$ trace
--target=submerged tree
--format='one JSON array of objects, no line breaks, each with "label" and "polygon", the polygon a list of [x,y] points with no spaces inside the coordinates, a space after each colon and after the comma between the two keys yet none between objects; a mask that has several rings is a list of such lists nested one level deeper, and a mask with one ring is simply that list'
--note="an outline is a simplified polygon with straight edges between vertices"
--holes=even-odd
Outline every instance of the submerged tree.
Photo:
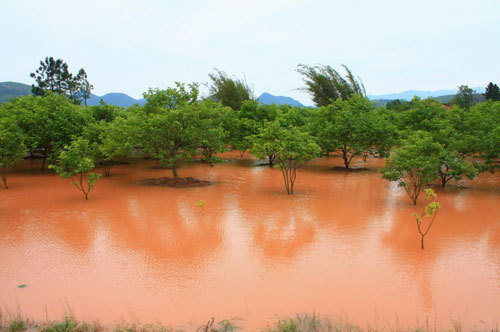
[{"label": "submerged tree", "polygon": [[86,200],[88,200],[88,195],[95,185],[101,174],[93,172],[92,171],[95,167],[95,163],[92,157],[93,153],[92,148],[87,140],[80,138],[72,142],[70,146],[66,146],[64,151],[61,151],[55,165],[50,165],[58,174],[64,178],[71,179],[71,183],[84,194]]},{"label": "submerged tree", "polygon": [[320,148],[309,134],[297,127],[286,127],[281,125],[280,120],[283,121],[283,118],[265,124],[259,135],[255,136],[252,140],[253,143],[252,152],[256,157],[261,158],[268,157],[270,152],[273,151],[275,167],[278,167],[282,173],[287,194],[290,195],[294,193],[294,186],[298,169],[312,159],[316,158],[320,153]]},{"label": "submerged tree", "polygon": [[310,124],[312,133],[316,138],[317,142],[325,153],[340,151],[346,169],[348,169],[354,157],[378,153],[384,155],[386,150],[389,150],[394,142],[395,128],[389,120],[387,114],[375,108],[374,104],[367,99],[357,95],[355,95],[347,100],[336,100],[329,105],[316,110]]},{"label": "submerged tree", "polygon": [[[426,199],[431,201],[425,206],[424,210],[421,214],[413,213],[413,215],[416,219],[417,227],[418,231],[421,236],[421,249],[424,250],[424,237],[426,236],[433,224],[437,215],[437,212],[441,209],[440,203],[434,200],[438,197],[432,189],[425,189]],[[425,219],[427,219],[427,223],[424,222]],[[426,223],[427,227],[424,226]]]},{"label": "submerged tree", "polygon": [[0,118],[0,176],[4,184],[5,189],[8,189],[7,180],[7,175],[8,169],[23,158],[27,151],[24,142],[22,131],[11,119],[5,118]]},{"label": "submerged tree", "polygon": [[360,78],[355,78],[354,76],[347,66],[342,65],[346,72],[345,78],[330,66],[319,65],[317,66],[310,66],[299,63],[297,71],[305,77],[303,79],[306,85],[304,89],[311,95],[314,102],[318,107],[325,106],[338,99],[346,100],[356,94],[366,97],[365,88]]},{"label": "submerged tree", "polygon": [[230,107],[234,110],[239,110],[244,102],[248,100],[254,100],[255,98],[254,93],[245,80],[230,77],[224,72],[218,69],[214,69],[215,73],[211,73],[208,75],[211,80],[211,85],[209,86],[210,96],[209,98],[226,106]]},{"label": "submerged tree", "polygon": [[399,186],[404,188],[415,206],[423,186],[432,182],[438,178],[438,174],[436,171],[441,165],[441,161],[439,157],[443,150],[442,146],[434,141],[431,135],[425,132],[418,131],[413,133],[406,139],[402,141],[401,147],[397,149],[387,158],[385,167],[380,170],[384,178],[391,181],[397,181]]}]

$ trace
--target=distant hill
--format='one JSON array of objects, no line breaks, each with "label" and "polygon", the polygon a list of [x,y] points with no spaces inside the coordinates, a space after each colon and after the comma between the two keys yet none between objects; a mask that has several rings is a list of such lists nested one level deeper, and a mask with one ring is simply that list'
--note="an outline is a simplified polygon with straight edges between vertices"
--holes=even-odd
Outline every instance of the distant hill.
[{"label": "distant hill", "polygon": [[26,84],[14,82],[0,82],[0,103],[8,102],[10,98],[13,98],[22,96],[26,96],[31,94],[31,86]]},{"label": "distant hill", "polygon": [[[393,100],[398,99],[410,101],[416,96],[422,99],[430,97],[446,97],[445,100],[449,96],[454,96],[457,92],[456,88],[452,90],[437,90],[433,91],[413,90],[409,90],[397,93],[386,94],[382,95],[368,95],[368,98],[373,101],[384,100]],[[484,87],[477,87],[472,89],[479,94],[483,93],[485,89]]]},{"label": "distant hill", "polygon": [[144,98],[140,99],[135,99],[123,93],[109,93],[102,96],[99,96],[92,94],[89,100],[87,101],[87,105],[91,106],[95,105],[99,105],[101,99],[107,104],[125,107],[131,106],[135,104],[143,105],[147,102]]},{"label": "distant hill", "polygon": [[282,96],[275,96],[266,92],[259,96],[257,100],[262,103],[269,105],[271,104],[282,105],[287,104],[291,106],[296,106],[303,107],[304,105],[298,101],[290,97]]},{"label": "distant hill", "polygon": [[[95,105],[99,105],[101,99],[103,99],[105,103],[118,106],[127,107],[131,106],[135,104],[144,105],[146,101],[145,99],[139,99],[137,100],[123,93],[109,93],[102,96],[91,94],[91,98],[86,102],[90,106]],[[13,98],[30,95],[31,93],[31,86],[26,84],[14,82],[0,82],[0,103],[8,102],[10,98]]]},{"label": "distant hill", "polygon": [[[442,103],[446,104],[450,103],[450,102],[455,95],[456,94],[451,94],[453,95],[448,95],[440,96],[435,99],[439,100]],[[484,95],[481,93],[474,93],[473,95],[474,99],[474,103],[476,103],[483,102],[485,99]]]}]

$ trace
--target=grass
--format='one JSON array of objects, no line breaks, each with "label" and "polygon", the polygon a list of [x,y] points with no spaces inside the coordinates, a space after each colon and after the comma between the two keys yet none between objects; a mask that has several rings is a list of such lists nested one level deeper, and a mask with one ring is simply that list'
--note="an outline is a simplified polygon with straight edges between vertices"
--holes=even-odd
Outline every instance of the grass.
[{"label": "grass", "polygon": [[[348,319],[339,317],[321,316],[317,314],[303,314],[292,318],[278,319],[272,324],[257,331],[268,332],[372,332],[462,332],[469,331],[463,328],[464,319],[451,319],[451,329],[444,329],[438,326],[436,322],[431,323],[427,319],[424,324],[417,323],[415,328],[401,327],[397,321],[395,326],[386,323],[380,324],[377,320],[375,324],[364,327],[350,323]],[[179,330],[165,326],[160,323],[152,324],[143,324],[135,323],[131,324],[123,323],[110,328],[104,327],[97,323],[90,323],[83,321],[79,321],[72,315],[68,315],[57,321],[50,321],[36,322],[24,319],[20,314],[7,318],[0,309],[0,332],[16,332],[20,331],[39,332],[104,332],[108,331],[115,332],[182,332],[187,330]],[[234,323],[237,318],[221,320],[217,322],[212,318],[193,331],[200,332],[234,332],[241,329]],[[471,331],[500,332],[498,323],[492,328],[475,329]]]}]

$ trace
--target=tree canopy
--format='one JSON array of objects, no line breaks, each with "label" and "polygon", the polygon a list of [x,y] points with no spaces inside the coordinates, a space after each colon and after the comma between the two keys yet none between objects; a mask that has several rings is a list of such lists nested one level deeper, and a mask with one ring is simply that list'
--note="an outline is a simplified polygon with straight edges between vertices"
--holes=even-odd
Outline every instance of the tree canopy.
[{"label": "tree canopy", "polygon": [[303,75],[303,79],[306,86],[303,90],[307,91],[311,96],[314,103],[319,107],[328,105],[337,99],[346,100],[356,94],[366,97],[366,94],[364,86],[360,78],[355,78],[354,76],[347,66],[343,65],[342,66],[346,72],[346,76],[342,77],[340,73],[330,66],[321,65],[313,66],[298,64],[297,72]]},{"label": "tree canopy", "polygon": [[66,96],[75,103],[80,104],[83,98],[85,106],[87,105],[87,100],[90,96],[91,91],[93,87],[88,81],[87,75],[84,69],[80,69],[76,75],[69,72],[68,65],[61,59],[55,59],[52,57],[46,57],[44,60],[40,61],[40,67],[34,72],[29,75],[35,80],[35,84],[32,85],[32,94],[38,96],[45,96],[47,91]]},{"label": "tree canopy", "polygon": [[233,78],[229,77],[226,73],[218,69],[214,69],[214,73],[207,74],[211,81],[209,87],[209,99],[220,103],[225,106],[227,106],[234,110],[239,110],[244,102],[250,100],[255,100],[254,94],[251,88],[244,79]]}]

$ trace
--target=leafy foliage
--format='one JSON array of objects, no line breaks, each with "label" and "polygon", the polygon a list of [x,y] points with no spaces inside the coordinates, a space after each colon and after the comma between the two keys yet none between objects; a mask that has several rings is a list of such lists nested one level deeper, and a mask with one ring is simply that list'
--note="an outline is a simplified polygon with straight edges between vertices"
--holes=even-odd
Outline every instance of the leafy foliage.
[{"label": "leafy foliage", "polygon": [[466,85],[462,85],[458,87],[458,91],[451,101],[451,103],[460,107],[467,110],[471,107],[473,106],[474,102],[474,91]]},{"label": "leafy foliage", "polygon": [[[438,212],[441,208],[440,203],[434,200],[438,197],[432,189],[425,189],[426,201],[430,201],[425,207],[423,212],[419,214],[417,213],[413,213],[414,218],[415,216],[418,231],[421,236],[421,249],[424,250],[424,238],[427,234],[432,226],[434,222]],[[427,219],[427,227],[424,227],[424,219]]]},{"label": "leafy foliage", "polygon": [[24,138],[21,129],[11,120],[7,118],[0,118],[0,176],[4,184],[5,189],[8,189],[7,180],[7,170],[23,158],[26,153],[26,148],[24,144]]},{"label": "leafy foliage", "polygon": [[43,170],[47,158],[52,162],[55,156],[57,156],[64,146],[69,145],[74,138],[81,136],[83,129],[89,121],[90,117],[82,108],[70,102],[66,97],[57,95],[49,92],[45,98],[32,96],[21,97],[3,105],[4,112],[10,115],[16,123],[22,130],[25,137],[25,145],[30,153],[38,153],[43,157],[42,168]]},{"label": "leafy foliage", "polygon": [[47,91],[61,95],[66,95],[75,103],[80,104],[82,98],[87,106],[87,100],[93,87],[88,81],[87,74],[83,68],[78,71],[77,75],[73,76],[73,74],[69,72],[67,64],[61,59],[55,59],[52,57],[46,57],[44,60],[40,61],[40,66],[35,72],[30,74],[30,77],[34,78],[37,83],[32,85],[32,91],[33,95],[41,96],[45,96]]},{"label": "leafy foliage", "polygon": [[287,126],[287,113],[273,121],[266,123],[258,135],[252,137],[253,146],[252,153],[259,158],[264,158],[272,154],[274,158],[276,165],[282,172],[286,190],[289,195],[294,193],[294,187],[297,169],[301,167],[310,160],[317,157],[320,152],[320,148],[309,134],[304,128]]},{"label": "leafy foliage", "polygon": [[199,94],[199,85],[196,83],[191,83],[186,86],[184,83],[179,82],[175,82],[176,87],[170,87],[165,90],[158,89],[150,89],[145,93],[143,95],[147,102],[144,106],[145,113],[156,113],[166,109],[177,109],[187,104],[192,104],[197,101]]},{"label": "leafy foliage", "polygon": [[88,195],[95,185],[101,174],[91,172],[96,167],[92,155],[92,150],[88,141],[82,138],[80,138],[72,142],[70,146],[65,146],[65,150],[60,152],[56,165],[50,165],[58,174],[64,178],[71,179],[71,183],[84,194],[86,200],[88,200]]},{"label": "leafy foliage", "polygon": [[498,101],[500,101],[500,89],[497,84],[490,82],[487,86],[484,94],[485,100]]},{"label": "leafy foliage", "polygon": [[218,69],[214,69],[215,73],[208,74],[212,84],[209,87],[210,95],[209,99],[210,99],[216,102],[220,102],[222,105],[227,106],[234,110],[239,110],[244,102],[250,100],[255,100],[254,93],[245,80],[230,77],[224,72]]},{"label": "leafy foliage", "polygon": [[436,170],[441,164],[438,156],[442,153],[442,146],[434,141],[431,135],[422,131],[415,131],[408,138],[402,141],[401,147],[397,149],[387,158],[385,167],[380,170],[384,178],[391,181],[396,181],[400,187],[403,187],[415,206],[423,186],[432,182],[438,178]]},{"label": "leafy foliage", "polygon": [[382,109],[376,110],[374,104],[359,95],[355,95],[347,100],[337,100],[327,106],[319,108],[314,115],[311,125],[314,134],[323,151],[327,153],[340,150],[346,168],[348,168],[353,158],[357,156],[379,153],[383,154],[391,148],[395,137],[395,129],[389,120],[387,115]]}]

